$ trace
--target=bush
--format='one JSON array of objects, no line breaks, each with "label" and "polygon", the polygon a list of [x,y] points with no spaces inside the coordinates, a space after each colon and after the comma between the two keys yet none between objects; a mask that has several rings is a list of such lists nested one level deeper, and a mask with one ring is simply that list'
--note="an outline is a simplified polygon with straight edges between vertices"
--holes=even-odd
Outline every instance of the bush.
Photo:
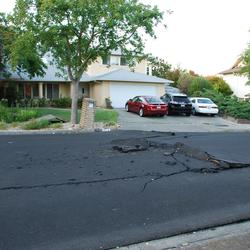
[{"label": "bush", "polygon": [[28,130],[34,130],[41,129],[49,127],[49,123],[48,120],[42,120],[36,121],[38,120],[33,120],[27,123],[23,126],[23,129]]},{"label": "bush", "polygon": [[3,98],[3,99],[0,100],[0,106],[2,106],[7,107],[8,105],[8,100]]},{"label": "bush", "polygon": [[54,129],[59,129],[63,128],[63,124],[61,123],[53,123],[48,127]]},{"label": "bush", "polygon": [[109,99],[111,98],[105,98],[106,106],[107,109],[113,109],[111,100]]},{"label": "bush", "polygon": [[0,121],[8,123],[17,122],[22,122],[27,121],[38,116],[38,112],[33,110],[27,110],[15,108],[9,108],[2,106],[0,106]]},{"label": "bush", "polygon": [[221,113],[239,119],[249,119],[250,121],[250,102],[248,101],[240,101],[235,97],[225,96],[221,93],[217,91],[213,90],[205,90],[202,94],[203,97],[205,97],[209,98],[215,102],[218,106]]},{"label": "bush", "polygon": [[6,123],[2,122],[0,122],[0,130],[5,130],[9,127],[8,126]]},{"label": "bush", "polygon": [[228,96],[232,95],[233,92],[232,91],[229,85],[225,82],[223,78],[215,76],[209,76],[206,78],[213,86],[214,90],[215,90],[221,93],[226,96]]},{"label": "bush", "polygon": [[15,121],[20,122],[22,122],[30,120],[30,119],[38,117],[38,112],[34,110],[18,110],[18,112],[16,114]]},{"label": "bush", "polygon": [[203,92],[203,91],[208,89],[209,90],[213,89],[213,87],[211,83],[206,79],[202,77],[196,77],[192,80],[191,84],[188,87],[188,93],[190,96],[194,96],[194,93],[197,93],[199,90],[199,92]]},{"label": "bush", "polygon": [[71,106],[71,98],[67,97],[63,97],[65,98],[61,98],[52,100],[52,105],[53,107],[62,108],[70,108]]},{"label": "bush", "polygon": [[188,93],[188,90],[189,86],[193,80],[194,78],[193,76],[187,73],[183,73],[178,80],[177,85],[177,86],[180,90],[182,92],[186,94]]}]

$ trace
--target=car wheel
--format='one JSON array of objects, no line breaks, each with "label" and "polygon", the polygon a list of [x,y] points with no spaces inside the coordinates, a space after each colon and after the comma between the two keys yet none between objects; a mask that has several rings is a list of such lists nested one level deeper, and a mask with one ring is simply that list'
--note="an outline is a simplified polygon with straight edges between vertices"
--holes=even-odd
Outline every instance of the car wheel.
[{"label": "car wheel", "polygon": [[192,113],[194,116],[198,114],[197,113],[194,107],[192,110]]},{"label": "car wheel", "polygon": [[125,110],[128,112],[129,112],[129,108],[127,103],[125,106]]},{"label": "car wheel", "polygon": [[185,113],[186,116],[190,116],[192,114],[190,113]]},{"label": "car wheel", "polygon": [[139,110],[139,116],[142,117],[144,116],[144,112],[142,108]]}]

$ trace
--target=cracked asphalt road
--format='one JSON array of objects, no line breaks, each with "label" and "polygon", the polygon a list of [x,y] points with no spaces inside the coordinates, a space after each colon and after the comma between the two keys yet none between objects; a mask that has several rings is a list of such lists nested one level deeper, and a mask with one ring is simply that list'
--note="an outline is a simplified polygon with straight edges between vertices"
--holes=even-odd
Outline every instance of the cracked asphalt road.
[{"label": "cracked asphalt road", "polygon": [[105,249],[163,237],[229,223],[250,219],[250,158],[249,153],[250,133],[167,133],[128,131],[117,131],[109,133],[94,133],[70,135],[1,136],[0,144],[0,249]]}]

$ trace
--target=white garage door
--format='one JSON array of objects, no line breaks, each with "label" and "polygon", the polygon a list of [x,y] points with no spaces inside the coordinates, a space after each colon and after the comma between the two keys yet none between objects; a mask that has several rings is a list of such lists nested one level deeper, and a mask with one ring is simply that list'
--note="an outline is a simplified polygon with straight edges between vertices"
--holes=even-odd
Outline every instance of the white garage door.
[{"label": "white garage door", "polygon": [[110,83],[110,98],[112,102],[112,106],[115,108],[124,108],[126,101],[138,95],[156,95],[156,87],[149,84],[141,84],[117,83]]}]

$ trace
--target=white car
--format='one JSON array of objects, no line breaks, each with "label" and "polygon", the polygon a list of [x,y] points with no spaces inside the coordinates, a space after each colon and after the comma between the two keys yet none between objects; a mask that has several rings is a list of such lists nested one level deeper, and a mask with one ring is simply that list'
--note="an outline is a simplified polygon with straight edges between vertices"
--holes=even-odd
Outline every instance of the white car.
[{"label": "white car", "polygon": [[211,100],[209,98],[197,97],[191,97],[190,100],[192,104],[192,111],[193,115],[199,114],[208,114],[213,116],[218,114],[219,112],[218,106]]}]

